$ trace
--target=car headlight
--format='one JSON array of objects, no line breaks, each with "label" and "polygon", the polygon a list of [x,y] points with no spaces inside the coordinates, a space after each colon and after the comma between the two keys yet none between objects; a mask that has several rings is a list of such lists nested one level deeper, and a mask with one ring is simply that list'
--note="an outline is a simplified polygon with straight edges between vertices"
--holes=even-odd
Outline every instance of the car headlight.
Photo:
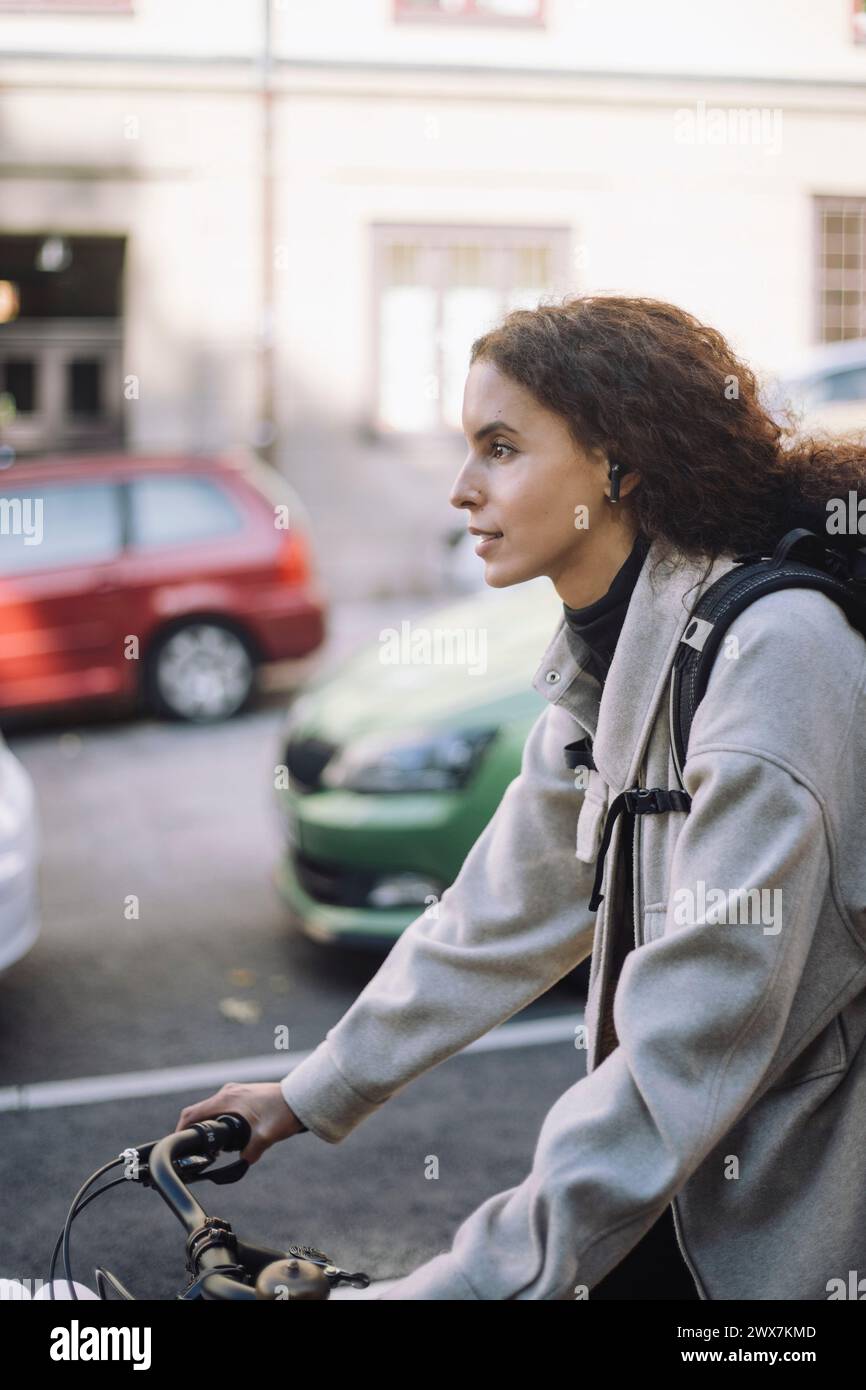
[{"label": "car headlight", "polygon": [[368,736],[345,746],[330,761],[321,774],[321,783],[329,788],[368,792],[410,792],[457,789],[465,784],[497,730],[486,728],[466,731],[451,731],[428,735],[410,733],[402,736],[386,735]]}]

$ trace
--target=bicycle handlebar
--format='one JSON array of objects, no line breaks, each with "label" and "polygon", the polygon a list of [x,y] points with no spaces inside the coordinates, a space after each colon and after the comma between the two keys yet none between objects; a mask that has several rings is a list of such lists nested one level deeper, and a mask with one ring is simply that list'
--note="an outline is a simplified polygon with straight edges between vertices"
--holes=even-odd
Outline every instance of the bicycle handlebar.
[{"label": "bicycle handlebar", "polygon": [[[205,1156],[211,1163],[219,1152],[243,1150],[251,1140],[251,1130],[249,1124],[243,1116],[233,1113],[228,1113],[217,1118],[205,1120],[157,1141],[150,1150],[148,1158],[149,1180],[191,1235],[207,1219],[204,1210],[191,1194],[174,1167],[174,1161],[189,1156]],[[141,1159],[142,1148],[137,1151]]]},{"label": "bicycle handlebar", "polygon": [[[191,1193],[187,1184],[204,1178],[222,1184],[239,1180],[250,1168],[243,1159],[210,1172],[210,1166],[219,1153],[243,1150],[251,1140],[251,1129],[245,1117],[230,1111],[152,1142],[124,1150],[109,1168],[125,1160],[134,1162],[124,1175],[156,1190],[187,1231],[186,1260],[190,1283],[179,1299],[253,1299],[298,1301],[328,1299],[332,1285],[342,1281],[366,1288],[370,1282],[368,1275],[340,1270],[324,1253],[309,1246],[292,1245],[285,1252],[239,1240],[228,1222],[208,1215]],[[84,1199],[87,1183],[72,1206],[54,1256],[62,1240],[68,1280],[68,1230],[77,1212],[98,1193]],[[133,1298],[110,1272],[99,1268],[95,1272],[101,1297],[109,1286],[123,1298]]]},{"label": "bicycle handlebar", "polygon": [[237,1241],[227,1223],[209,1217],[193,1196],[175,1168],[175,1162],[189,1156],[204,1156],[210,1163],[219,1152],[241,1150],[250,1142],[251,1130],[245,1117],[229,1112],[213,1120],[202,1121],[158,1141],[150,1152],[148,1164],[150,1182],[187,1230],[187,1264],[193,1279],[193,1287],[198,1283],[203,1298],[254,1299],[258,1297],[256,1289],[221,1272],[227,1269],[238,1275],[244,1270],[237,1258]]}]

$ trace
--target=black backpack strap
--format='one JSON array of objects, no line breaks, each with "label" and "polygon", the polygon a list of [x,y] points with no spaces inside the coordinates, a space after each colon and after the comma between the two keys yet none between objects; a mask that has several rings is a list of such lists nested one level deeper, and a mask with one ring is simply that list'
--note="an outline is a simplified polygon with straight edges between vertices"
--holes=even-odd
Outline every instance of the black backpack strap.
[{"label": "black backpack strap", "polygon": [[[688,811],[692,799],[684,789],[644,788],[638,786],[624,791],[617,796],[609,807],[605,822],[600,850],[597,857],[595,879],[589,905],[591,911],[596,911],[604,896],[599,891],[603,876],[604,864],[614,825],[618,817],[624,813],[629,817],[630,829],[634,823],[634,817],[639,814],[660,813],[671,811]],[[572,769],[579,767],[597,769],[592,753],[592,739],[588,736],[564,746],[563,754],[566,765]]]},{"label": "black backpack strap", "polygon": [[[737,556],[740,562],[706,590],[698,601],[683,634],[673,667],[670,694],[670,729],[673,754],[680,785],[684,788],[683,775],[691,727],[698,704],[705,694],[716,655],[729,626],[752,602],[767,594],[789,588],[809,588],[819,590],[838,603],[854,627],[866,637],[866,594],[857,581],[858,569],[853,563],[845,575],[836,555],[823,547],[819,537],[802,528],[788,532],[779,543],[773,557]],[[788,558],[795,548],[815,559],[822,558],[821,564]]]},{"label": "black backpack strap", "polygon": [[603,877],[604,864],[614,825],[619,815],[626,813],[629,818],[629,831],[633,827],[635,815],[661,813],[672,811],[688,811],[692,800],[686,790],[659,788],[636,788],[627,789],[618,795],[610,805],[605,823],[603,836],[596,864],[596,873],[591,897],[588,904],[589,910],[595,912],[605,896],[599,891]]},{"label": "black backpack strap", "polygon": [[564,746],[563,752],[566,764],[571,769],[582,767],[595,770],[596,766],[592,753],[592,742],[589,736]]},{"label": "black backpack strap", "polygon": [[[600,891],[605,859],[616,820],[622,813],[628,816],[631,829],[638,814],[690,811],[691,798],[684,786],[683,773],[694,714],[705,693],[715,657],[726,632],[737,616],[760,597],[787,588],[813,588],[826,594],[839,604],[852,624],[866,639],[866,555],[854,554],[846,558],[828,548],[813,531],[798,527],[784,534],[772,557],[749,555],[735,557],[738,563],[701,595],[686,626],[673,664],[670,691],[670,719],[671,745],[680,787],[671,789],[634,787],[621,792],[610,805],[606,818],[589,909],[596,912],[604,896]],[[565,746],[564,756],[568,767],[595,767],[588,737]],[[796,549],[807,558],[790,558]]]}]

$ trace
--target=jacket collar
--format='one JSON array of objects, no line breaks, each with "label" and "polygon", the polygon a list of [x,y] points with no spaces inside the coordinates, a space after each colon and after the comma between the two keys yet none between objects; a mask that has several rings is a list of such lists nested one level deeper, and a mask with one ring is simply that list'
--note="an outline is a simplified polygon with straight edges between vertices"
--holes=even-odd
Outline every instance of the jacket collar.
[{"label": "jacket collar", "polygon": [[[603,690],[586,666],[591,652],[581,637],[569,631],[563,615],[531,683],[549,702],[565,707],[591,737],[595,767],[614,795],[635,784],[645,749],[661,701],[666,697],[666,689],[678,645],[697,600],[707,587],[735,564],[733,556],[720,556],[705,576],[708,559],[694,560],[677,551],[666,559],[663,541],[653,540],[636,581]],[[650,573],[661,558],[651,587]]]}]

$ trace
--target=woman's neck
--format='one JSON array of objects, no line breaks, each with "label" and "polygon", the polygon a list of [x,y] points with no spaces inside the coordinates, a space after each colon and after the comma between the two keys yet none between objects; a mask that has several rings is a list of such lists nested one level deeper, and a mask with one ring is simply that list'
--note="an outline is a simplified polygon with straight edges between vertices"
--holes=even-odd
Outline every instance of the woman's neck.
[{"label": "woman's neck", "polygon": [[578,573],[565,574],[557,580],[554,587],[565,605],[575,609],[587,607],[601,598],[607,593],[613,581],[631,554],[638,534],[637,526],[632,525],[618,525],[609,538],[599,556],[585,559]]}]

